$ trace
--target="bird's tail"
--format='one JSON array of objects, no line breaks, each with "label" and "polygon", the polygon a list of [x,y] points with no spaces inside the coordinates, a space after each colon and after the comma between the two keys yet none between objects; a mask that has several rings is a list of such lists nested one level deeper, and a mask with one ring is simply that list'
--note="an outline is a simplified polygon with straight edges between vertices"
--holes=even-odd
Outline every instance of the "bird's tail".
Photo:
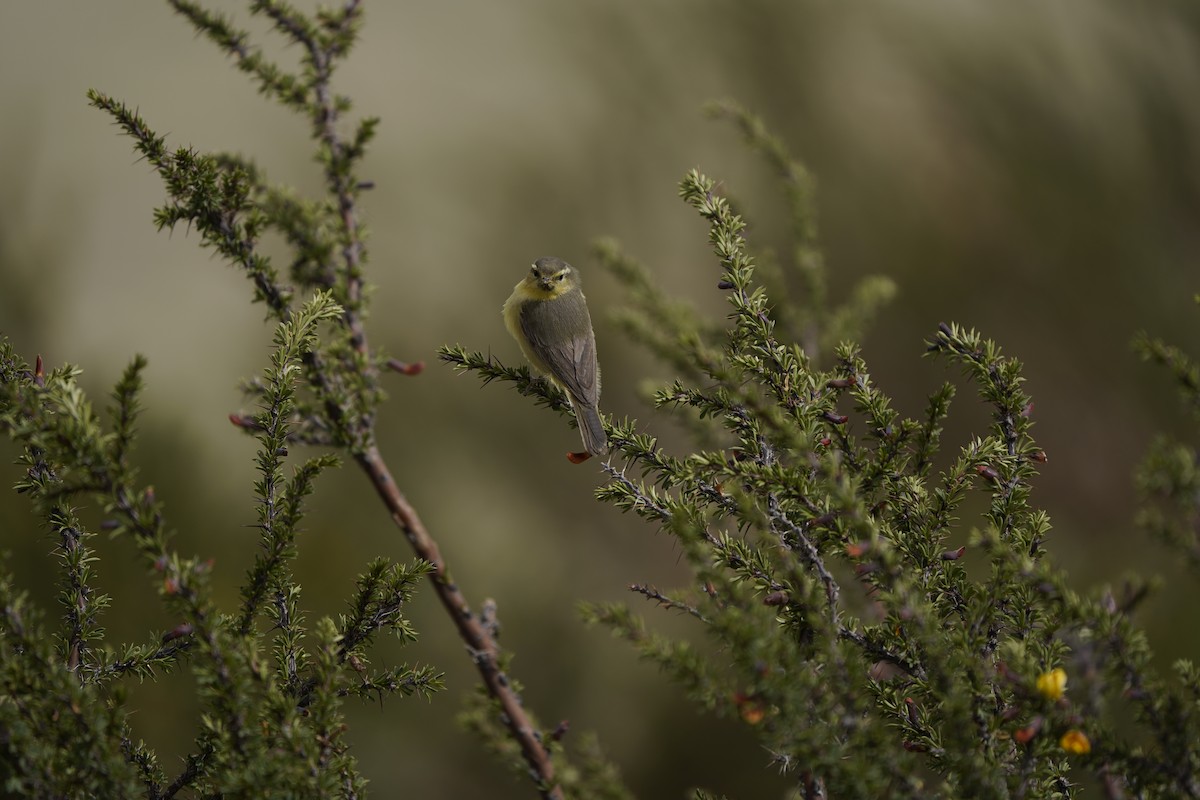
[{"label": "bird's tail", "polygon": [[588,453],[594,456],[602,456],[608,452],[608,441],[597,409],[593,406],[585,405],[572,397],[572,402],[584,447]]}]

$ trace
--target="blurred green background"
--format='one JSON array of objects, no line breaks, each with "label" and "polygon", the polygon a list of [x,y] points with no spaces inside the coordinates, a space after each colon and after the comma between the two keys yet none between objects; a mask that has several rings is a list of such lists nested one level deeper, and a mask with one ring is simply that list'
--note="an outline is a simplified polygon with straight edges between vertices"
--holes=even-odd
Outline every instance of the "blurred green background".
[{"label": "blurred green background", "polygon": [[[549,726],[566,717],[575,731],[595,729],[640,797],[680,797],[693,784],[740,797],[783,797],[787,787],[740,724],[704,717],[625,647],[577,622],[576,601],[623,598],[631,581],[671,587],[683,574],[668,538],[591,500],[599,469],[569,466],[562,454],[578,442],[566,423],[497,386],[483,387],[434,362],[435,347],[456,342],[518,362],[498,309],[533,257],[554,253],[583,268],[605,374],[604,410],[647,419],[641,384],[672,377],[621,338],[604,313],[624,300],[619,287],[590,260],[589,241],[613,234],[672,292],[719,316],[725,312],[702,222],[675,197],[676,181],[693,165],[722,180],[749,215],[752,244],[784,251],[783,208],[767,173],[728,126],[702,119],[703,101],[731,96],[762,115],[818,177],[821,228],[836,298],[866,274],[887,273],[901,290],[863,343],[874,377],[906,415],[921,414],[924,397],[953,372],[922,357],[924,340],[943,319],[979,327],[1025,363],[1040,441],[1051,457],[1035,494],[1056,522],[1050,548],[1081,588],[1119,579],[1127,568],[1166,575],[1170,583],[1143,611],[1161,664],[1197,649],[1193,591],[1169,554],[1134,531],[1131,471],[1155,432],[1187,430],[1166,373],[1137,363],[1127,343],[1140,327],[1199,352],[1193,297],[1200,240],[1200,8],[1191,3],[1053,2],[599,2],[369,2],[362,43],[339,75],[339,87],[384,123],[363,171],[378,187],[365,198],[374,294],[371,343],[430,366],[420,378],[392,378],[380,422],[386,455],[474,604],[495,597],[527,701]],[[162,3],[41,1],[0,7],[0,327],[26,356],[82,365],[93,396],[101,399],[134,352],[150,357],[141,450],[144,477],[166,502],[180,550],[214,556],[223,600],[231,605],[255,550],[252,444],[225,420],[242,403],[235,383],[263,367],[270,334],[243,278],[199,249],[195,236],[154,232],[150,210],[164,197],[158,179],[83,95],[92,86],[133,104],[170,143],[253,155],[274,179],[319,191],[303,122],[257,97],[252,85]],[[429,662],[446,669],[450,690],[435,698],[353,708],[351,738],[379,797],[530,797],[529,787],[491,763],[452,720],[475,676],[428,590],[412,610],[422,640],[404,651],[385,645],[378,659]],[[322,479],[297,568],[311,616],[338,613],[356,574],[372,555],[410,556],[365,481],[349,469]],[[115,606],[105,619],[113,636],[135,638],[170,627],[127,543],[102,541],[98,573]],[[133,689],[134,725],[174,770],[197,721],[186,672]],[[14,494],[0,498],[1,540],[22,583],[39,597],[51,597],[50,540]],[[946,443],[955,447],[988,422],[988,411],[962,391]],[[645,608],[661,630],[694,636],[685,620]],[[256,32],[266,31],[234,2],[212,2]],[[296,56],[268,35],[268,49],[286,61]]]}]

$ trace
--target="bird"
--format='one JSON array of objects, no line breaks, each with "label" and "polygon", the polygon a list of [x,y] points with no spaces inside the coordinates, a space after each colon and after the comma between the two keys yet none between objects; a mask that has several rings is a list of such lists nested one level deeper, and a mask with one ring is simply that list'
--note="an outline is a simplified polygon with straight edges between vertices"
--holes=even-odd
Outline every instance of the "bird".
[{"label": "bird", "polygon": [[541,257],[534,262],[526,275],[516,286],[502,309],[506,327],[533,368],[544,375],[567,394],[576,417],[585,452],[567,454],[572,463],[580,463],[592,456],[600,456],[608,452],[608,441],[598,410],[601,382],[594,334],[579,271],[567,262],[557,257]]}]

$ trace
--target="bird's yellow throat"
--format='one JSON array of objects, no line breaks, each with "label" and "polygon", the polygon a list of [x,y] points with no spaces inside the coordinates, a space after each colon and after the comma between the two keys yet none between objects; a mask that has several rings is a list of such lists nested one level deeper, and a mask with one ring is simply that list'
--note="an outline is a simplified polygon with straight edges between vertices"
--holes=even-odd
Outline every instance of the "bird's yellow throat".
[{"label": "bird's yellow throat", "polygon": [[568,281],[553,282],[549,289],[543,289],[536,280],[525,279],[515,287],[512,299],[517,299],[521,301],[543,301],[555,299],[565,294],[575,288],[574,284]]}]

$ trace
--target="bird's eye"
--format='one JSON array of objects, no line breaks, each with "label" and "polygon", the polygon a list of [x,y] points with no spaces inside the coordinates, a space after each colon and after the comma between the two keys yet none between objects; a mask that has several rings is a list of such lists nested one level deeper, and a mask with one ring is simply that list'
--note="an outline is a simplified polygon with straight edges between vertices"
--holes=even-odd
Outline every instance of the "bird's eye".
[{"label": "bird's eye", "polygon": [[561,273],[556,277],[559,282],[563,281],[565,277],[565,273]]}]

